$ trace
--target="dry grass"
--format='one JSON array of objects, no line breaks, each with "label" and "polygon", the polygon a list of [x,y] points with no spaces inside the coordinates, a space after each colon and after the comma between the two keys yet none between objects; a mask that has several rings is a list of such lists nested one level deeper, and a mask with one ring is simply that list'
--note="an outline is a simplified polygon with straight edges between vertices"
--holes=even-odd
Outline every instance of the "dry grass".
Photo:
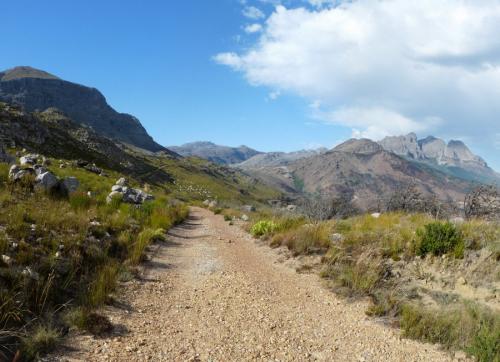
[{"label": "dry grass", "polygon": [[[126,265],[135,265],[141,261],[145,250],[150,243],[163,236],[166,230],[182,221],[187,216],[188,210],[183,204],[173,203],[156,191],[157,201],[145,203],[142,208],[117,202],[106,205],[105,198],[114,179],[104,178],[83,170],[69,168],[56,171],[63,176],[76,174],[82,183],[81,191],[67,198],[35,191],[26,185],[14,185],[0,184],[0,253],[10,256],[12,264],[0,264],[0,334],[12,344],[6,355],[12,358],[12,354],[22,347],[22,359],[27,360],[33,359],[47,351],[57,342],[56,331],[48,326],[65,324],[61,313],[66,306],[82,308],[87,316],[92,310],[107,302],[117,286],[120,275],[126,272]],[[25,328],[23,333],[15,334],[10,331],[18,330],[35,319],[40,327]],[[88,189],[93,195],[90,199],[86,193]],[[4,166],[0,171],[7,172]],[[7,179],[3,174],[1,180]]]}]

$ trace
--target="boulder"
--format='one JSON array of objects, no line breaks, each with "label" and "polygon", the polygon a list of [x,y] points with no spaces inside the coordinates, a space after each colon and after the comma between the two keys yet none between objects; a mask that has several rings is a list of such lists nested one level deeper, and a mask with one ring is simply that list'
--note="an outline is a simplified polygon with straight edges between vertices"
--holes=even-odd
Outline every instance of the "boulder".
[{"label": "boulder", "polygon": [[1,259],[4,264],[8,266],[10,266],[12,263],[12,258],[6,255],[2,255]]},{"label": "boulder", "polygon": [[119,192],[123,192],[124,187],[119,185],[113,185],[111,189],[113,193],[115,191]]},{"label": "boulder", "polygon": [[127,179],[123,177],[116,181],[115,185],[123,186],[127,186],[128,184],[128,183]]},{"label": "boulder", "polygon": [[146,201],[152,200],[155,198],[153,196],[139,189],[127,189],[123,194],[123,201],[128,203],[137,204],[141,204],[145,202]]},{"label": "boulder", "polygon": [[44,166],[40,165],[36,164],[38,165],[34,165],[33,168],[35,171],[36,175],[39,175],[44,173],[48,171]]},{"label": "boulder", "polygon": [[23,169],[16,165],[14,165],[10,168],[9,173],[9,179],[14,182],[20,181],[22,178],[28,175],[34,175],[36,174],[34,169],[32,168],[25,168]]},{"label": "boulder", "polygon": [[252,205],[244,205],[243,207],[242,205],[242,210],[248,212],[252,212],[256,211],[256,208]]},{"label": "boulder", "polygon": [[59,181],[57,177],[53,174],[50,172],[45,172],[38,175],[35,180],[37,187],[42,187],[45,191],[49,191],[53,189],[58,185]]},{"label": "boulder", "polygon": [[121,192],[117,191],[113,191],[107,196],[106,200],[108,204],[112,202],[115,199],[123,199],[123,195],[124,196]]},{"label": "boulder", "polygon": [[36,164],[39,157],[39,155],[37,154],[27,154],[27,155],[20,157],[20,164],[21,166],[30,165],[34,165]]},{"label": "boulder", "polygon": [[74,193],[78,188],[80,184],[77,178],[73,177],[68,177],[63,180],[60,183],[61,190],[68,195]]}]

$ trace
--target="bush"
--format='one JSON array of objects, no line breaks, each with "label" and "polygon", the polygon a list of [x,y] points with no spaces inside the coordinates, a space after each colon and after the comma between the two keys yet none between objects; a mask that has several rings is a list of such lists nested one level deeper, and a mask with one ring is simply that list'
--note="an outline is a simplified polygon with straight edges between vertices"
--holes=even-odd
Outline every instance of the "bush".
[{"label": "bush", "polygon": [[260,237],[271,234],[275,229],[277,225],[273,222],[268,220],[261,220],[252,226],[251,231],[250,229],[251,234],[255,237]]},{"label": "bush", "polygon": [[473,355],[481,362],[500,361],[500,318],[488,309],[481,308],[475,305],[464,305],[450,310],[440,311],[428,309],[407,304],[403,306],[401,317],[401,327],[405,336],[413,339],[417,339],[432,343],[439,343],[450,349],[462,349]]},{"label": "bush", "polygon": [[419,229],[417,233],[420,238],[420,244],[417,251],[418,255],[424,255],[431,253],[436,256],[442,255],[454,250],[456,257],[463,257],[464,242],[461,234],[453,224],[449,222],[444,223],[440,222],[434,222],[424,226],[424,229]]},{"label": "bush", "polygon": [[23,339],[22,342],[21,350],[25,360],[32,360],[37,358],[41,355],[45,354],[51,351],[55,348],[60,337],[59,333],[55,329],[48,327],[39,325],[41,326],[36,327],[33,333]]}]

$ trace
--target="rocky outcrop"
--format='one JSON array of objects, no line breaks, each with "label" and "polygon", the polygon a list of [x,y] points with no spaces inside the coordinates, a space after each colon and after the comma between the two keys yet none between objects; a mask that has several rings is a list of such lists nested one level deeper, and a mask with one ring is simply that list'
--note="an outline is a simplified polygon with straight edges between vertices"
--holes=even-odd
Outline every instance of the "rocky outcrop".
[{"label": "rocky outcrop", "polygon": [[29,176],[34,177],[34,185],[35,189],[42,190],[48,192],[57,191],[64,195],[70,195],[78,190],[80,183],[75,177],[68,177],[61,180],[51,172],[46,169],[44,165],[40,164],[39,161],[43,161],[47,159],[37,154],[30,154],[19,157],[21,165],[11,165],[8,176],[10,181],[14,183],[18,182]]},{"label": "rocky outcrop", "polygon": [[118,199],[124,202],[132,204],[143,204],[144,202],[154,200],[154,196],[140,189],[136,189],[128,187],[128,181],[124,178],[120,178],[111,189],[111,193],[107,196],[107,203],[110,203],[114,200]]},{"label": "rocky outcrop", "polygon": [[476,181],[493,182],[500,180],[499,176],[493,171],[481,157],[474,155],[466,145],[462,141],[452,140],[447,143],[443,140],[432,136],[419,140],[413,132],[405,136],[387,137],[378,143],[386,150],[401,156],[438,167],[457,176]]},{"label": "rocky outcrop", "polygon": [[165,150],[165,148],[157,144],[147,133],[137,118],[130,115],[117,112],[107,104],[105,97],[96,88],[91,88],[62,80],[45,72],[28,67],[18,67],[0,73],[0,101],[19,105],[29,112],[37,110],[42,111],[54,107],[62,111],[75,121],[92,127],[97,133],[153,152]]}]

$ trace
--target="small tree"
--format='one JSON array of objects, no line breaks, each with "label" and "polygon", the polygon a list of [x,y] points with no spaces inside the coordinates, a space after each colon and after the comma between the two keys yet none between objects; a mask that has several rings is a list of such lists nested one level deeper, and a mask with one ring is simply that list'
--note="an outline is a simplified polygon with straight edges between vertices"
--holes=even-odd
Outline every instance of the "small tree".
[{"label": "small tree", "polygon": [[499,218],[500,216],[500,193],[498,187],[491,185],[481,185],[472,190],[465,196],[464,203],[464,213],[466,218],[469,219],[475,217],[480,217],[492,219]]}]

